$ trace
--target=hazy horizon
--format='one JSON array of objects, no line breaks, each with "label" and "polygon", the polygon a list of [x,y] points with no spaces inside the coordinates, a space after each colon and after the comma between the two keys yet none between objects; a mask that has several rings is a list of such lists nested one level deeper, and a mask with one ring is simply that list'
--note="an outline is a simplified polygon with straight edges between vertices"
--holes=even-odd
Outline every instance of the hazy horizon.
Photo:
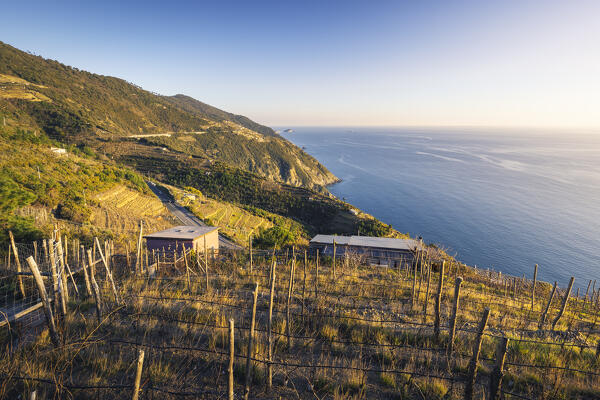
[{"label": "hazy horizon", "polygon": [[183,1],[166,4],[142,2],[107,2],[86,4],[73,1],[14,3],[4,5],[0,40],[21,49],[95,73],[119,77],[151,91],[167,95],[181,93],[270,126],[322,126],[509,127],[572,129],[600,129],[600,59],[595,38],[600,37],[599,2],[587,0],[568,3],[554,0],[510,1],[495,3],[462,0],[458,2],[339,2],[291,4],[267,1],[251,4],[239,1],[200,3]]}]

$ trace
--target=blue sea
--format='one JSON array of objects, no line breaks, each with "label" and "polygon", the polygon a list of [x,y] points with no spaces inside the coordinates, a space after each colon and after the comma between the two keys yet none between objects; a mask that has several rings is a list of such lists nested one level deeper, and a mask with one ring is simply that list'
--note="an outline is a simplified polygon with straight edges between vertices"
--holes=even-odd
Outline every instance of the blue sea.
[{"label": "blue sea", "polygon": [[445,248],[463,262],[482,268],[490,268],[514,275],[532,277],[534,264],[539,264],[539,278],[566,286],[571,275],[575,277],[577,286],[586,288],[589,279],[600,279],[600,134],[569,132],[549,132],[518,130],[421,129],[379,128],[340,128],[296,127],[293,132],[281,134],[313,156],[343,181],[330,187],[332,193],[400,230]]}]

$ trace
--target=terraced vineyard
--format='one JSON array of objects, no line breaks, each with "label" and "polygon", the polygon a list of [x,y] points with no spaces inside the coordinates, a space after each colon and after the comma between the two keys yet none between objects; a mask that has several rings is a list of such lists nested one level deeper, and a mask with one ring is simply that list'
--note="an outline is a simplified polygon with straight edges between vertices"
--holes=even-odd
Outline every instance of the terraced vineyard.
[{"label": "terraced vineyard", "polygon": [[242,245],[247,245],[250,235],[255,236],[259,233],[261,229],[266,229],[274,226],[273,220],[276,220],[280,226],[300,225],[293,220],[265,212],[264,214],[269,215],[271,219],[257,215],[245,209],[224,201],[220,201],[206,197],[199,191],[192,188],[190,192],[173,187],[168,187],[170,191],[178,202],[187,208],[209,225],[220,227],[220,232]]},{"label": "terraced vineyard", "polygon": [[140,220],[144,220],[144,226],[147,231],[155,231],[165,229],[179,223],[168,211],[161,202],[161,201],[152,195],[144,194],[133,190],[123,185],[117,185],[108,190],[95,195],[94,199],[98,205],[94,210],[91,219],[91,224],[108,229],[116,233],[128,233],[131,237],[131,232],[136,232]]}]

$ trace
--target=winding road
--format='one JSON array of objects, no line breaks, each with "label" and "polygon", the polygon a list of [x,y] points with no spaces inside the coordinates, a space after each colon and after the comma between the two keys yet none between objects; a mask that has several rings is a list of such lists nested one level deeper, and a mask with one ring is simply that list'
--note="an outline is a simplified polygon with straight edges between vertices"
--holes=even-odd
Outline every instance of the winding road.
[{"label": "winding road", "polygon": [[[190,226],[208,226],[203,222],[187,209],[175,201],[170,195],[166,193],[157,186],[151,182],[147,181],[146,182],[148,186],[157,197],[165,206],[170,213],[180,220],[183,225]],[[219,234],[219,246],[223,248],[239,250],[243,248],[235,243]]]}]

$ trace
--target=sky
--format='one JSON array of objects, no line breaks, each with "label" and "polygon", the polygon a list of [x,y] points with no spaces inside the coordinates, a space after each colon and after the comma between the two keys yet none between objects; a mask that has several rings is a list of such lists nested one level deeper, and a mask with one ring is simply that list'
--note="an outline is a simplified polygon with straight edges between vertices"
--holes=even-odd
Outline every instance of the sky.
[{"label": "sky", "polygon": [[158,2],[94,1],[9,1],[1,7],[0,40],[21,49],[95,73],[120,77],[151,91],[166,95],[183,93],[220,108],[243,115],[270,126],[326,125],[357,126],[516,126],[600,128],[600,0],[382,1],[180,1]]}]

